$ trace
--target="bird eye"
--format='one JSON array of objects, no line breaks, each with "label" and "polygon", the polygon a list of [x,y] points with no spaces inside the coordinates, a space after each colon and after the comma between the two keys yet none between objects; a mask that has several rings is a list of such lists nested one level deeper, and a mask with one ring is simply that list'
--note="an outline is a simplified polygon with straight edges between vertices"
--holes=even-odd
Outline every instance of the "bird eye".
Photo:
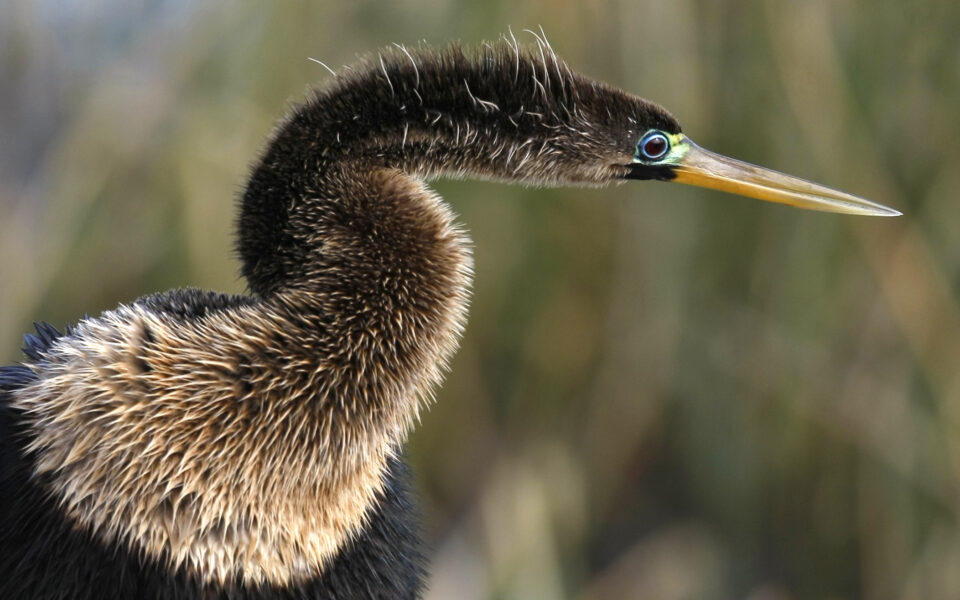
[{"label": "bird eye", "polygon": [[670,148],[670,142],[666,135],[658,131],[650,131],[638,142],[637,149],[638,157],[648,160],[656,160],[665,156]]}]

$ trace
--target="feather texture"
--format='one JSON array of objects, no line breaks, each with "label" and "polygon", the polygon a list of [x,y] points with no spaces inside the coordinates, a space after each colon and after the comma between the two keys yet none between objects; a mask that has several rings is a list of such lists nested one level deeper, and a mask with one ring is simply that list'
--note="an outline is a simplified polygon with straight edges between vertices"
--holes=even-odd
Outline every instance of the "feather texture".
[{"label": "feather texture", "polygon": [[439,383],[465,324],[471,274],[468,240],[443,202],[423,181],[438,176],[493,178],[529,184],[602,185],[624,177],[638,137],[650,127],[679,132],[677,122],[658,106],[572,72],[543,42],[529,52],[505,40],[473,51],[391,48],[342,73],[293,111],[278,127],[253,171],[240,205],[237,247],[252,294],[235,296],[181,289],[146,297],[77,324],[63,335],[45,323],[25,339],[26,365],[0,368],[0,478],[0,597],[35,598],[275,598],[393,598],[419,595],[422,567],[400,451],[407,434]]}]

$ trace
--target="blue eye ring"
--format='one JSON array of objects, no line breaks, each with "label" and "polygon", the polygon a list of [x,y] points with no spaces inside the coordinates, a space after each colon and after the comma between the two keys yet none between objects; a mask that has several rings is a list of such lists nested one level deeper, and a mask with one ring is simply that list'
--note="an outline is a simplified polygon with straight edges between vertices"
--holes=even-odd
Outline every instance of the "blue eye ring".
[{"label": "blue eye ring", "polygon": [[661,159],[667,155],[671,148],[671,144],[667,135],[660,131],[656,130],[651,130],[641,138],[637,145],[636,153],[638,158],[645,160],[655,161]]}]

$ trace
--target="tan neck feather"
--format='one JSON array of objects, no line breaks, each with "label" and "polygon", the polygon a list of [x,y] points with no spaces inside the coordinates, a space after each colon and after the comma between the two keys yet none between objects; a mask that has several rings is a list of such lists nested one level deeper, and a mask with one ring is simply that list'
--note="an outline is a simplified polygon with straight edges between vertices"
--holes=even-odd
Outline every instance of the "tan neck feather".
[{"label": "tan neck feather", "polygon": [[[384,171],[373,175],[356,209],[380,212],[408,262],[390,271],[410,281],[382,281],[378,292],[319,289],[288,290],[248,306],[216,313],[193,321],[178,321],[133,304],[80,323],[73,335],[62,339],[37,368],[39,381],[17,393],[14,402],[28,413],[36,437],[31,447],[41,472],[71,517],[107,542],[115,541],[190,570],[207,581],[230,582],[240,575],[247,581],[285,584],[317,575],[361,524],[380,488],[387,457],[397,449],[456,347],[465,317],[471,264],[464,237],[452,226],[449,211],[421,183],[399,173]],[[378,236],[342,230],[330,238],[328,253],[382,252]],[[341,308],[366,302],[367,312],[343,313]]]}]

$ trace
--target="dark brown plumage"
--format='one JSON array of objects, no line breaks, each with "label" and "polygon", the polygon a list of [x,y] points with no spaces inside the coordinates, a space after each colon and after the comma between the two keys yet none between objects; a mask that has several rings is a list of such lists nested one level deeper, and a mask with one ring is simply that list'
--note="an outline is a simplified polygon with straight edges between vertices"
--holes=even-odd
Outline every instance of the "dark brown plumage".
[{"label": "dark brown plumage", "polygon": [[435,176],[482,177],[537,184],[599,185],[627,178],[673,179],[675,167],[638,160],[638,140],[650,129],[676,136],[681,128],[664,109],[572,72],[545,45],[529,52],[505,41],[468,53],[459,48],[387,51],[340,75],[284,119],[254,169],[240,205],[238,248],[251,295],[236,297],[183,289],[150,296],[77,324],[62,335],[44,324],[27,341],[27,364],[0,369],[0,598],[304,598],[406,598],[418,596],[423,572],[400,453],[407,432],[439,382],[464,326],[471,272],[466,236],[454,226],[448,208],[422,182]]}]

